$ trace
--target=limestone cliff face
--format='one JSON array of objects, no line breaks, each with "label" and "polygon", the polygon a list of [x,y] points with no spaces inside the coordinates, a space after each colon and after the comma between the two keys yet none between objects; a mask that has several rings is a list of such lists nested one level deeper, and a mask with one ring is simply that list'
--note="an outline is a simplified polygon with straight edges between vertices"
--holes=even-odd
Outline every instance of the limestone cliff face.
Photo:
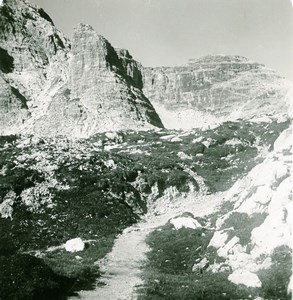
[{"label": "limestone cliff face", "polygon": [[209,125],[214,122],[227,119],[244,118],[250,118],[267,114],[286,113],[287,109],[286,105],[283,100],[290,86],[289,82],[279,76],[273,71],[264,67],[263,65],[250,61],[243,57],[238,56],[218,55],[210,55],[197,60],[190,60],[186,66],[172,67],[143,68],[143,91],[153,104],[162,119],[165,126],[172,128],[181,127],[185,128],[194,127],[199,127],[205,124]]},{"label": "limestone cliff face", "polygon": [[0,94],[1,134],[24,132],[46,135],[53,135],[88,136],[97,132],[112,130],[153,128],[152,126],[162,127],[161,121],[150,103],[141,90],[141,84],[135,62],[127,51],[123,52],[119,51],[120,57],[108,41],[97,33],[89,26],[80,24],[75,28],[72,43],[57,30],[49,16],[41,9],[25,1],[5,0],[0,8],[0,38],[1,46],[0,81],[1,87]]},{"label": "limestone cliff face", "polygon": [[49,16],[40,8],[25,1],[13,0],[4,0],[2,5],[0,8],[0,36],[1,46],[5,48],[13,59],[13,69],[18,72],[26,70],[29,71],[35,71],[37,67],[42,68],[50,63],[51,58],[60,50],[67,48],[69,44],[66,38],[55,28],[53,23]]},{"label": "limestone cliff face", "polygon": [[[53,92],[50,104],[47,111],[37,122],[34,126],[34,131],[39,133],[46,132],[50,136],[51,128],[48,132],[47,125],[49,122],[54,128],[54,133],[85,137],[97,132],[106,131],[112,131],[130,129],[138,129],[151,128],[152,125],[162,127],[162,123],[148,100],[128,75],[116,52],[109,42],[103,37],[99,35],[88,25],[80,24],[75,28],[72,41],[71,50],[65,63],[66,74],[64,79],[53,80],[53,85],[49,89],[49,93]],[[60,105],[64,108],[60,111]]]},{"label": "limestone cliff face", "polygon": [[123,66],[126,71],[126,73],[133,81],[138,88],[142,89],[143,85],[142,79],[142,75],[141,68],[142,70],[142,65],[133,59],[128,50],[116,48],[117,49],[115,49]]},{"label": "limestone cliff face", "polygon": [[106,39],[98,34],[89,26],[80,24],[76,27],[71,41],[56,29],[50,17],[41,9],[25,0],[3,0],[0,10],[0,134],[31,133],[46,135],[65,135],[79,137],[86,137],[97,132],[113,130],[138,129],[147,129],[155,127],[182,128],[203,127],[238,118],[251,118],[267,115],[274,116],[287,113],[287,106],[284,99],[289,87],[290,83],[262,65],[249,61],[245,58],[237,56],[213,55],[190,61],[188,65],[178,67],[144,68],[134,60],[126,49],[114,49]]},{"label": "limestone cliff face", "polygon": [[5,134],[21,132],[27,121],[33,116],[33,107],[37,107],[41,101],[38,97],[40,93],[47,81],[48,69],[55,56],[59,53],[66,53],[69,48],[68,40],[55,28],[53,23],[49,16],[40,8],[25,1],[9,0],[4,0],[0,8],[0,68],[0,132]]}]

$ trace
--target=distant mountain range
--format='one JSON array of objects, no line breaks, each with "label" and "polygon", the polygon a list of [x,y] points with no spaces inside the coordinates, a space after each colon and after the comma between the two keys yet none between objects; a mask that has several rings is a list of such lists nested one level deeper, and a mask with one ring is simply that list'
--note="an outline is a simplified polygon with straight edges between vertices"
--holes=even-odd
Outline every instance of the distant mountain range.
[{"label": "distant mountain range", "polygon": [[250,61],[243,57],[223,55],[207,56],[197,60],[191,60],[186,66],[172,67],[144,68],[134,60],[127,50],[114,48],[105,38],[99,35],[88,25],[79,24],[75,27],[73,37],[71,41],[56,29],[52,20],[42,9],[24,0],[4,0],[0,8],[0,134],[30,133],[49,136],[62,135],[77,137],[86,137],[98,132],[124,130],[130,129],[141,130],[159,127],[174,128],[187,128],[207,126],[231,119],[256,117],[269,114],[273,116],[286,113],[287,106],[284,100],[290,86],[290,82],[262,65]]}]

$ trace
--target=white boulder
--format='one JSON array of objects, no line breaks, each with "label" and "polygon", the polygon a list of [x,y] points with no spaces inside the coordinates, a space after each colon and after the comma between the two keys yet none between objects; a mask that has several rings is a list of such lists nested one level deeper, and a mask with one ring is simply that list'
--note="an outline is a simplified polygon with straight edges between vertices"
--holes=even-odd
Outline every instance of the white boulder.
[{"label": "white boulder", "polygon": [[85,247],[85,245],[81,238],[73,238],[75,239],[68,240],[65,244],[64,246],[66,251],[71,252],[76,252],[83,251]]},{"label": "white boulder", "polygon": [[208,266],[209,262],[207,258],[203,258],[200,262],[194,264],[192,268],[192,272],[196,272],[201,271],[206,267]]},{"label": "white boulder", "polygon": [[236,236],[234,236],[229,242],[222,247],[218,249],[217,253],[219,256],[227,258],[229,254],[231,254],[233,253],[233,249],[239,242],[239,238]]},{"label": "white boulder", "polygon": [[248,287],[253,287],[258,288],[262,286],[262,284],[257,275],[246,270],[242,269],[238,269],[233,272],[233,273],[229,275],[228,280],[237,285],[242,284]]},{"label": "white boulder", "polygon": [[209,247],[211,246],[217,248],[223,247],[228,238],[228,236],[227,232],[221,231],[216,231],[213,236],[209,243]]},{"label": "white boulder", "polygon": [[188,228],[193,229],[202,228],[201,224],[196,220],[191,217],[179,217],[171,220],[170,222],[175,228],[177,230],[181,228]]},{"label": "white boulder", "polygon": [[13,207],[13,205],[16,199],[16,195],[14,191],[9,191],[4,198],[2,203],[0,203],[0,214],[1,218],[8,218],[12,219]]}]

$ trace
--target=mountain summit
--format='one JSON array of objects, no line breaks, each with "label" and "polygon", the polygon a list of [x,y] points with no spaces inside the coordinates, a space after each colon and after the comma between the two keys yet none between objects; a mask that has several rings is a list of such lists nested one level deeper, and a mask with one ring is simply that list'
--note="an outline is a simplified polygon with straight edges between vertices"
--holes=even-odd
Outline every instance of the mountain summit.
[{"label": "mountain summit", "polygon": [[258,118],[269,115],[275,117],[288,113],[288,105],[284,100],[292,84],[289,80],[284,79],[274,71],[261,64],[250,61],[244,57],[232,55],[210,55],[197,59],[190,59],[187,65],[172,67],[143,68],[143,74],[144,92],[151,101],[162,119],[164,125],[168,128],[189,128],[207,126],[229,120]]}]

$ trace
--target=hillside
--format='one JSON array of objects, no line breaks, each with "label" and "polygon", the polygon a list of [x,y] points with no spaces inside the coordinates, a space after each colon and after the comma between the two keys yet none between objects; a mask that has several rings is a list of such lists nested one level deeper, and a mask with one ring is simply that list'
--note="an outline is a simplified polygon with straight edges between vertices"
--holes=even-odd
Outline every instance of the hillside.
[{"label": "hillside", "polygon": [[149,236],[147,241],[152,250],[147,253],[147,261],[143,273],[144,283],[139,290],[139,299],[273,299],[291,299],[292,295],[292,126],[281,134],[274,144],[274,149],[263,162],[252,168],[248,174],[238,181],[225,193],[223,202],[212,214],[208,214],[203,218],[197,218],[202,215],[191,205],[185,208],[182,213],[154,231]]},{"label": "hillside", "polygon": [[[31,254],[41,258],[57,275],[74,282],[70,287],[74,289],[84,288],[99,275],[99,268],[93,263],[110,251],[116,235],[125,228],[137,222],[146,212],[163,213],[179,196],[190,195],[196,198],[197,192],[212,193],[229,189],[233,184],[262,160],[279,134],[289,125],[288,121],[281,123],[273,123],[228,122],[213,130],[171,131],[128,132],[99,134],[87,139],[74,141],[64,138],[38,138],[33,136],[21,137],[13,136],[1,138],[1,192],[2,202],[0,206],[1,253],[8,260],[15,261],[11,254],[18,255]],[[64,242],[79,236],[87,245],[85,250],[77,254],[65,252]],[[25,267],[26,272],[30,272],[31,265]],[[168,201],[161,205],[161,200]],[[4,272],[1,276],[7,279]],[[160,204],[156,209],[156,203]]]}]

